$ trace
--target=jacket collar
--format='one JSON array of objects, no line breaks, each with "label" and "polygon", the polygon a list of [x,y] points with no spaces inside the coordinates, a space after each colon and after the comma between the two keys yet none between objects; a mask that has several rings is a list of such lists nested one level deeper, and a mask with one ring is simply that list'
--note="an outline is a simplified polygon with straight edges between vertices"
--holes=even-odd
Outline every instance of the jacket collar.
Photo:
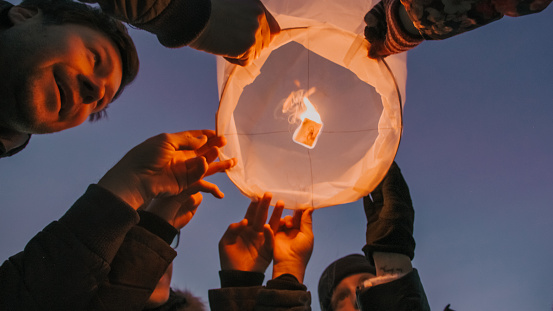
[{"label": "jacket collar", "polygon": [[9,156],[13,155],[17,153],[26,147],[30,139],[31,135],[1,128],[0,129],[0,158]]},{"label": "jacket collar", "polygon": [[13,7],[14,6],[10,3],[5,1],[0,1],[0,29],[3,28],[7,28],[12,26],[13,25],[11,21],[9,20],[8,16],[8,12],[11,7]]}]

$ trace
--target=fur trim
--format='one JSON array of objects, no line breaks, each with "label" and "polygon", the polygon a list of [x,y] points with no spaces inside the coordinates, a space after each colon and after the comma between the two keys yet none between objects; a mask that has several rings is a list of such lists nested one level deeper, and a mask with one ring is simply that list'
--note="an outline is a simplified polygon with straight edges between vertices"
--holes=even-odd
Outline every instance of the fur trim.
[{"label": "fur trim", "polygon": [[188,290],[183,290],[173,289],[174,295],[186,299],[187,304],[175,310],[182,311],[207,311],[205,302],[199,297],[195,296]]}]

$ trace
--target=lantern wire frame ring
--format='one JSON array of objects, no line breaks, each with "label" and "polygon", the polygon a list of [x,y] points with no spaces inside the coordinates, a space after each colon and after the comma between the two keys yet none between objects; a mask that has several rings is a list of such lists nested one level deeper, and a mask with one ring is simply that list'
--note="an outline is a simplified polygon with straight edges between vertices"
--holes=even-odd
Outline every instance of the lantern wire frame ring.
[{"label": "lantern wire frame ring", "polygon": [[[377,182],[372,188],[376,187],[383,178],[391,165],[399,147],[403,130],[403,100],[397,80],[394,74],[386,60],[382,58],[374,61],[376,61],[383,64],[393,83],[395,89],[395,93],[398,99],[396,102],[399,107],[399,121],[397,139],[397,143],[393,151],[393,155],[390,160],[384,167],[384,172],[381,172]],[[225,81],[222,88],[220,88],[220,103],[216,118],[217,119],[216,124],[217,135],[222,135],[224,129],[221,128],[220,116],[221,112],[221,105],[228,89],[228,85],[232,78],[238,70],[243,70],[243,67],[232,65],[231,70],[227,72]],[[253,199],[260,196],[259,190],[257,193],[253,192],[242,184],[242,182],[236,179],[231,172],[227,171],[227,174],[229,178],[245,196]],[[309,205],[318,208],[334,205],[336,204],[330,204],[315,206],[313,191],[314,187],[311,185],[311,201]],[[311,26],[305,27],[298,27],[283,29],[280,34],[290,31],[304,30],[307,29],[308,33]],[[275,48],[268,48],[269,52],[265,54],[263,62],[268,58],[272,51],[294,40],[289,41],[284,43]],[[286,206],[284,207],[292,209],[301,208],[306,208],[305,203],[301,206]],[[230,158],[224,152],[224,146],[221,153],[221,159],[226,159]],[[311,181],[313,185],[313,170],[310,166],[311,177]],[[310,151],[308,148],[307,152],[310,158],[309,163],[311,167],[311,157]],[[271,203],[273,206],[279,198],[275,197]],[[373,189],[368,189],[364,195],[368,195]],[[353,200],[346,202],[339,202],[338,204],[342,204],[352,202]],[[306,49],[311,52],[308,45]],[[260,58],[263,58],[263,51]],[[309,67],[309,61],[307,65]],[[308,58],[310,53],[308,53]]]}]

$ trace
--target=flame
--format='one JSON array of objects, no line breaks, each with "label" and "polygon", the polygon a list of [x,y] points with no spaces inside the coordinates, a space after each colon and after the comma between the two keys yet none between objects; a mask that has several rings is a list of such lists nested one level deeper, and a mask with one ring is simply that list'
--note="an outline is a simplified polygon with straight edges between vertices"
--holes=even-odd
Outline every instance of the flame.
[{"label": "flame", "polygon": [[283,113],[288,113],[288,120],[290,124],[300,123],[293,135],[293,141],[305,147],[312,149],[315,147],[323,126],[321,117],[314,105],[310,101],[308,97],[316,91],[314,87],[305,92],[303,89],[291,93],[284,102],[282,110]]},{"label": "flame", "polygon": [[301,123],[305,117],[316,118],[312,120],[321,121],[320,116],[317,111],[313,104],[309,101],[308,97],[315,92],[315,87],[310,88],[307,92],[301,88],[300,90],[291,92],[284,102],[282,106],[282,113],[288,114],[288,121],[290,124]]},{"label": "flame", "polygon": [[303,101],[305,109],[305,111],[304,112],[300,114],[299,119],[303,122],[305,118],[308,118],[318,123],[322,123],[320,115],[315,108],[306,95],[306,96],[303,97]]}]

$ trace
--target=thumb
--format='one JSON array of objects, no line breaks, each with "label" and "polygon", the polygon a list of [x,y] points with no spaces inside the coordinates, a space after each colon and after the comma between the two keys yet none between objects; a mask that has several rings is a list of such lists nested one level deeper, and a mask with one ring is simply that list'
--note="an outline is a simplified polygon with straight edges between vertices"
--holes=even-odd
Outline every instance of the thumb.
[{"label": "thumb", "polygon": [[312,234],[312,215],[315,209],[311,208],[303,212],[301,219],[300,231],[306,233],[308,233]]}]

